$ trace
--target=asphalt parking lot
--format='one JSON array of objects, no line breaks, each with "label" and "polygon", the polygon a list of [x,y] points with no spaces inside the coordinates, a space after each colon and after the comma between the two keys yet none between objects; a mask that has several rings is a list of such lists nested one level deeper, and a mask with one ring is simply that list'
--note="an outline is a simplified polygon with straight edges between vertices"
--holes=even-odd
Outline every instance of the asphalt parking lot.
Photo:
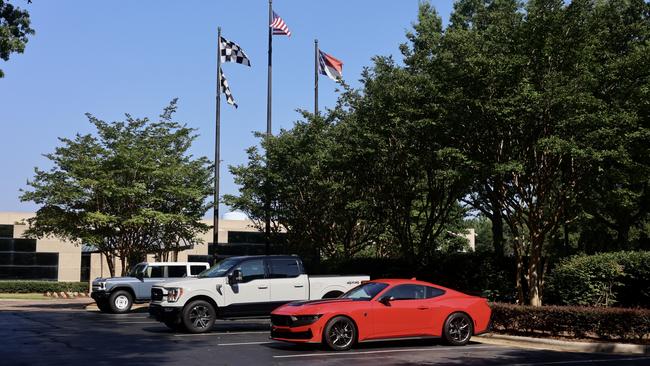
[{"label": "asphalt parking lot", "polygon": [[298,346],[269,340],[269,322],[261,320],[218,321],[211,333],[196,335],[173,333],[162,324],[148,318],[148,313],[138,312],[121,315],[112,315],[86,311],[78,304],[43,303],[45,304],[4,306],[0,303],[0,365],[33,365],[54,364],[77,365],[115,365],[124,364],[151,365],[172,364],[195,365],[322,365],[350,363],[357,365],[536,365],[578,365],[589,364],[612,365],[650,365],[650,356],[571,353],[490,345],[474,342],[464,347],[449,347],[434,341],[382,342],[363,344],[348,352],[331,352],[317,346]]}]

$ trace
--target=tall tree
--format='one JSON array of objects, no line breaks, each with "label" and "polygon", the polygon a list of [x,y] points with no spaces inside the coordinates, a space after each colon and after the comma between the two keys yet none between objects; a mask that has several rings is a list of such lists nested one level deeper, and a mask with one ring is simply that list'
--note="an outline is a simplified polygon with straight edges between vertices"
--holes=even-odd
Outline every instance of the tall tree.
[{"label": "tall tree", "polygon": [[[28,39],[28,35],[34,34],[34,30],[30,26],[30,17],[27,11],[14,6],[5,0],[0,0],[0,58],[6,62],[12,53],[23,53]],[[0,78],[4,77],[4,72],[0,69]]]},{"label": "tall tree", "polygon": [[42,205],[35,216],[29,220],[30,227],[25,235],[39,237],[51,235],[70,240],[77,244],[91,244],[107,257],[111,275],[115,274],[113,262],[116,257],[122,262],[122,275],[134,261],[140,260],[148,253],[175,253],[187,246],[198,242],[197,235],[209,228],[200,221],[210,205],[205,202],[212,192],[212,178],[209,161],[206,157],[195,158],[187,152],[197,136],[192,129],[173,121],[172,116],[176,109],[176,100],[173,100],[157,122],[134,118],[127,114],[126,121],[108,123],[88,114],[89,121],[97,128],[97,134],[78,135],[73,139],[61,138],[62,146],[56,148],[55,152],[45,155],[54,165],[49,171],[35,169],[35,177],[27,183],[31,188],[23,193],[20,199]]}]

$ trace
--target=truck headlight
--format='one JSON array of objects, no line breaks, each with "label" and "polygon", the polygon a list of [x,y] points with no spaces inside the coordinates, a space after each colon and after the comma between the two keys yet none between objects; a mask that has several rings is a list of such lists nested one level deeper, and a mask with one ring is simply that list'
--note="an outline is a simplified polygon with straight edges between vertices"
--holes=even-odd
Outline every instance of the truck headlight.
[{"label": "truck headlight", "polygon": [[322,313],[317,315],[303,315],[291,316],[291,326],[294,327],[307,325],[311,324],[315,322],[322,317]]},{"label": "truck headlight", "polygon": [[168,302],[176,302],[181,297],[183,293],[183,289],[181,288],[168,288],[167,299]]}]

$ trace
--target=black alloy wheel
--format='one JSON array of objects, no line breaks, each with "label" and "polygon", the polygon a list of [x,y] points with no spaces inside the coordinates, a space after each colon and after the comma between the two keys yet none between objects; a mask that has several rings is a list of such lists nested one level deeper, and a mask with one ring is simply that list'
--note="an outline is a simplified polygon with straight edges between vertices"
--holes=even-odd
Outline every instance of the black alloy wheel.
[{"label": "black alloy wheel", "polygon": [[355,342],[357,337],[357,330],[353,321],[347,317],[341,316],[336,316],[328,321],[323,333],[323,342],[331,349],[337,351],[345,351],[351,349]]},{"label": "black alloy wheel", "polygon": [[467,344],[473,334],[473,324],[471,319],[465,313],[454,313],[449,316],[445,322],[443,332],[443,337],[448,344],[455,346],[462,346]]},{"label": "black alloy wheel", "polygon": [[216,320],[216,312],[212,304],[204,300],[195,300],[186,305],[183,310],[182,317],[182,324],[189,333],[203,333],[211,330]]}]

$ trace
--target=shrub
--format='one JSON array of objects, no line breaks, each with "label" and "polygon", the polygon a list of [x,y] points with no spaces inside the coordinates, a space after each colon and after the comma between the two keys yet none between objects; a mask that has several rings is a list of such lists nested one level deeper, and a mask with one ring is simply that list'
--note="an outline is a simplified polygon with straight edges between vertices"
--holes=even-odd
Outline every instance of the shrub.
[{"label": "shrub", "polygon": [[650,309],[601,308],[568,306],[548,306],[536,307],[497,303],[492,303],[492,327],[494,332],[521,335],[548,335],[578,338],[589,338],[624,341],[630,341],[648,343],[650,335]]},{"label": "shrub", "polygon": [[650,252],[615,252],[592,255],[578,255],[562,260],[549,275],[546,296],[547,302],[556,304],[567,305],[594,306],[609,306],[616,304],[626,307],[650,306]]},{"label": "shrub", "polygon": [[57,292],[89,292],[89,284],[86,282],[65,282],[43,281],[0,281],[0,293],[34,293]]}]

